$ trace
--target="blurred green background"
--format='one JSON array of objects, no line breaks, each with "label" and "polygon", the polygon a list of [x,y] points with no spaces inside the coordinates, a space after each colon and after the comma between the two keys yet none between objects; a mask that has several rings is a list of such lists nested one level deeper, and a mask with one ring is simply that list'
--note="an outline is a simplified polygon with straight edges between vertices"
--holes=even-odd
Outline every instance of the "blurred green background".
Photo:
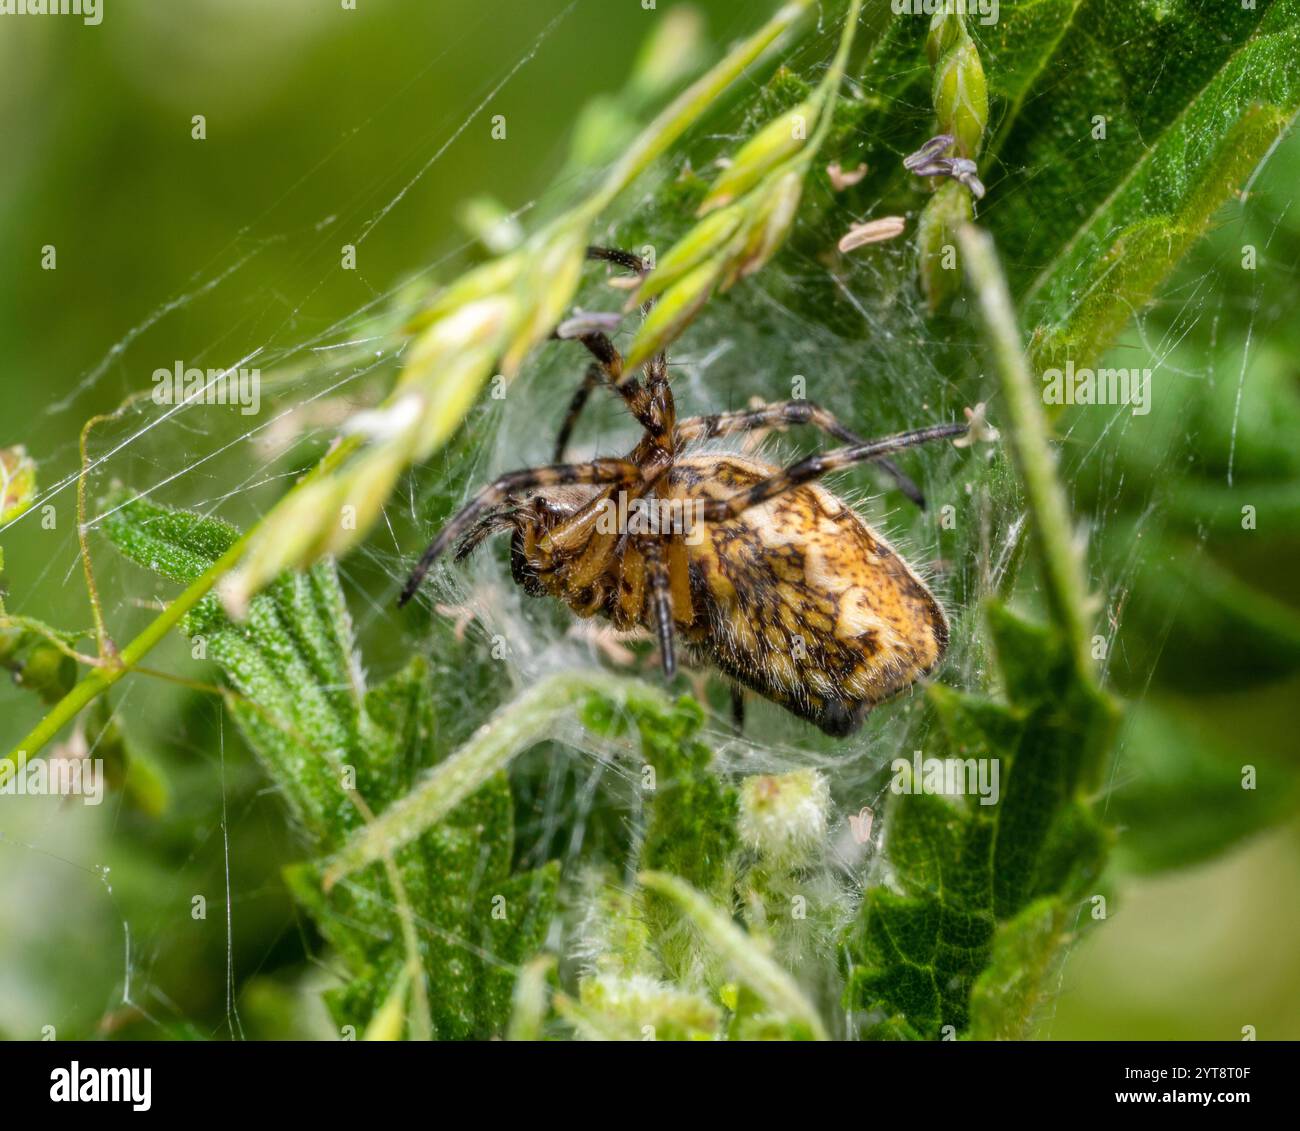
[{"label": "blurred green background", "polygon": [[[565,173],[565,142],[579,110],[598,94],[618,90],[656,14],[635,1],[359,0],[356,12],[328,0],[111,0],[100,28],[65,19],[0,19],[0,127],[7,149],[0,185],[1,447],[22,443],[38,461],[43,488],[75,475],[80,424],[148,384],[153,369],[176,361],[224,367],[257,348],[273,353],[312,338],[467,243],[456,206],[481,191],[521,209]],[[1225,228],[1195,252],[1126,351],[1171,356],[1182,371],[1219,374],[1200,400],[1159,401],[1165,447],[1111,453],[1071,478],[1078,512],[1109,531],[1105,547],[1139,603],[1157,581],[1172,594],[1135,614],[1134,647],[1113,665],[1119,689],[1159,705],[1132,718],[1162,757],[1119,764],[1114,785],[1120,835],[1108,922],[1070,956],[1045,1037],[1237,1039],[1248,1024],[1263,1038],[1300,1038],[1300,831],[1296,818],[1295,703],[1300,692],[1295,573],[1300,527],[1263,529],[1234,560],[1198,565],[1196,514],[1174,514],[1174,548],[1137,566],[1129,558],[1122,479],[1147,476],[1163,506],[1178,483],[1213,484],[1220,470],[1206,437],[1227,434],[1241,372],[1241,412],[1265,434],[1286,436],[1297,417],[1297,260],[1300,220],[1288,197],[1300,170],[1300,146],[1291,138],[1258,182],[1249,224],[1265,251],[1255,293],[1247,296],[1210,277],[1212,267],[1240,254],[1241,230]],[[0,934],[11,958],[0,970],[0,1036],[33,1039],[49,1024],[61,1035],[226,1035],[232,989],[246,1036],[326,1032],[323,1014],[301,973],[310,944],[277,879],[295,849],[274,799],[213,701],[137,677],[119,705],[131,704],[133,736],[168,785],[166,813],[148,820],[116,806],[0,805]],[[90,623],[75,547],[73,491],[55,495],[55,530],[31,517],[3,534],[9,609],[71,628]],[[183,427],[136,444],[104,473],[143,488],[189,463]],[[1247,762],[1261,765],[1261,790],[1273,791],[1270,826],[1219,808],[1215,788]],[[1276,459],[1245,441],[1232,457],[1297,514],[1293,431],[1291,456]],[[113,623],[139,619],[152,596],[136,571],[122,583],[111,550],[96,546]],[[755,24],[751,5],[699,0],[712,51]],[[229,486],[215,465],[195,468],[160,497],[175,505],[218,499]],[[34,696],[0,687],[0,736],[8,746],[41,715]],[[1155,873],[1146,844],[1185,822],[1183,865]],[[1079,455],[1106,439],[1089,419],[1068,428],[1067,449]],[[253,484],[248,504],[222,513],[246,521],[282,484]],[[205,927],[176,912],[201,891],[213,905]],[[360,244],[357,272],[338,270],[339,251],[377,221]],[[233,895],[229,952],[220,905],[228,870]],[[152,661],[166,671],[184,643],[171,640]],[[1206,783],[1203,807],[1186,808],[1198,772]],[[490,115],[507,116],[507,140],[490,138]],[[57,248],[57,271],[41,270],[43,246]],[[194,114],[206,116],[206,141],[191,139]],[[364,587],[366,561],[350,577]]]}]

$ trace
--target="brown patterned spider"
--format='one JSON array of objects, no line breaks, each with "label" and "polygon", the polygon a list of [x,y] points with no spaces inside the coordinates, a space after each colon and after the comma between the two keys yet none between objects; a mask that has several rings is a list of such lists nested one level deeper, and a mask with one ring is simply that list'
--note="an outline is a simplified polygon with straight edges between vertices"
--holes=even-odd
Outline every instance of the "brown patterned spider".
[{"label": "brown patterned spider", "polygon": [[[816,482],[825,474],[868,461],[879,463],[922,506],[920,491],[886,458],[890,453],[966,432],[966,423],[942,424],[864,441],[811,401],[793,401],[678,421],[663,352],[644,364],[642,376],[627,372],[613,342],[599,329],[582,328],[576,336],[595,358],[570,405],[558,437],[554,465],[509,472],[478,492],[443,528],[426,550],[399,597],[403,605],[415,594],[433,562],[458,538],[456,560],[462,560],[493,533],[510,531],[513,579],[531,596],[558,596],[580,617],[603,616],[621,629],[645,628],[657,634],[665,676],[675,672],[675,641],[682,639],[696,661],[711,663],[731,679],[839,738],[857,731],[872,706],[898,693],[935,668],[945,652],[949,628],[940,604],[904,560],[848,506]],[[622,399],[645,433],[627,457],[562,463],[567,441],[592,389],[603,383]],[[779,469],[755,459],[724,453],[684,454],[691,443],[784,424],[812,424],[845,445]],[[634,254],[593,246],[587,255],[644,274],[646,265]],[[733,684],[738,722],[742,700]]]}]

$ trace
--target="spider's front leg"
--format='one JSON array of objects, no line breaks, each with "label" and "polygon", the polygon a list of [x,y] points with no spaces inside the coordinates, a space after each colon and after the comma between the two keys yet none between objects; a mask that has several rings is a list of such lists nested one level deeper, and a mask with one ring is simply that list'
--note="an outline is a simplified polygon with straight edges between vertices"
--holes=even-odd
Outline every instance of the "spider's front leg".
[{"label": "spider's front leg", "polygon": [[560,464],[539,468],[524,469],[506,474],[478,492],[443,528],[427,548],[409,578],[399,598],[399,606],[406,604],[418,589],[434,561],[463,533],[468,530],[483,512],[502,503],[513,494],[531,489],[581,484],[610,485],[631,485],[640,479],[640,468],[629,460],[614,458],[603,458],[580,464]]},{"label": "spider's front leg", "polygon": [[[625,371],[621,354],[607,335],[597,330],[576,334],[572,339],[580,342],[595,359],[585,372],[583,381],[572,397],[557,437],[554,456],[556,463],[561,462],[574,428],[594,389],[603,381],[626,401],[634,417],[645,427],[653,427],[649,395],[634,375]],[[587,258],[610,262],[644,276],[648,271],[648,265],[641,257],[626,251],[592,245],[587,250]]]}]

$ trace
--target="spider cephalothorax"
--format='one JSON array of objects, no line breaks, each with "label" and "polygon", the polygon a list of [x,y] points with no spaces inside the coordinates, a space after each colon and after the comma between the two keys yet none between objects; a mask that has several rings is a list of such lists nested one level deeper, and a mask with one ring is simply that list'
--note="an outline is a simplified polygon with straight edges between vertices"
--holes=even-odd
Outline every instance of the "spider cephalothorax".
[{"label": "spider cephalothorax", "polygon": [[[595,359],[568,409],[551,466],[509,473],[479,492],[440,532],[411,576],[400,600],[410,600],[434,560],[459,537],[458,560],[495,532],[511,531],[513,577],[530,595],[558,597],[580,616],[604,616],[620,629],[646,628],[657,634],[665,673],[675,672],[675,639],[683,639],[695,660],[711,663],[732,679],[838,737],[855,732],[872,706],[909,686],[936,666],[947,648],[947,621],[938,602],[904,560],[848,506],[815,481],[827,473],[869,460],[880,463],[918,503],[921,494],[887,458],[891,452],[966,431],[966,424],[943,424],[865,442],[812,402],[792,401],[736,412],[677,420],[664,354],[645,364],[643,377],[624,372],[620,354],[603,333],[590,329],[577,335]],[[593,388],[603,382],[621,396],[645,432],[629,456],[566,464],[560,461],[575,422]],[[784,424],[813,424],[846,445],[779,469],[749,457],[721,453],[685,454],[694,442]],[[641,260],[627,253],[593,247],[588,254],[641,272]]]}]

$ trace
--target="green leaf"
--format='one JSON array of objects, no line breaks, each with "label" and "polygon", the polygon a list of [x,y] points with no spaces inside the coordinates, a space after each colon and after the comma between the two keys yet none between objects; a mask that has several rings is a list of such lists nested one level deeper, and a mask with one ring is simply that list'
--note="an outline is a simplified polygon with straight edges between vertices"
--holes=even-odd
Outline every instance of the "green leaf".
[{"label": "green leaf", "polygon": [[499,710],[493,719],[376,820],[350,837],[330,861],[324,877],[329,885],[383,858],[385,854],[412,842],[429,829],[435,827],[523,751],[549,737],[555,724],[579,708],[590,718],[596,709],[612,712],[640,708],[653,711],[662,698],[658,691],[632,681],[575,672],[561,674],[541,681]]},{"label": "green leaf", "polygon": [[1115,862],[1130,871],[1143,872],[1191,867],[1214,856],[1293,813],[1300,798],[1300,777],[1295,766],[1289,766],[1255,748],[1232,748],[1166,708],[1147,704],[1131,713],[1121,738],[1123,776],[1109,800],[1108,813],[1120,827]]},{"label": "green leaf", "polygon": [[999,924],[987,962],[972,988],[970,1008],[970,1037],[981,1040],[1007,1040],[1024,1039],[1030,1035],[1036,1014],[1063,949],[1070,940],[1067,932],[1074,913],[1070,905],[1061,899],[1046,898],[1030,904],[1009,921]]},{"label": "green leaf", "polygon": [[[647,870],[672,874],[713,899],[729,901],[735,870],[733,854],[737,844],[736,821],[738,801],[736,792],[712,771],[713,752],[695,736],[705,717],[698,703],[687,696],[671,704],[646,699],[630,702],[626,712],[612,710],[610,703],[592,702],[584,716],[588,726],[600,733],[622,733],[631,721],[639,736],[642,755],[652,776],[641,778],[651,806],[640,863]],[[660,962],[671,978],[687,979],[699,971],[701,963],[696,929],[677,903],[653,894],[642,909]]]},{"label": "green leaf", "polygon": [[[1300,108],[1300,75],[1292,65],[1300,38],[1296,0],[1246,7],[1235,3],[1208,7],[1186,0],[1091,0],[1011,6],[993,28],[972,27],[986,54],[995,97],[994,120],[1003,106],[1006,116],[985,160],[1033,174],[1032,198],[988,217],[1001,246],[1017,248],[1013,290],[1026,305],[1026,318],[1037,322],[1032,360],[1038,370],[1073,357],[1077,365],[1091,365],[1199,236],[1220,204],[1244,183]],[[1159,82],[1148,72],[1155,57],[1160,60]],[[1104,118],[1105,137],[1094,137],[1097,118]]]},{"label": "green leaf", "polygon": [[[930,1038],[971,1032],[974,987],[997,956],[1005,926],[1042,901],[1063,906],[1081,897],[1098,876],[1108,839],[1086,801],[1114,733],[1117,717],[1111,701],[1079,678],[1069,648],[1055,631],[1035,626],[995,604],[987,611],[1007,700],[1000,702],[934,685],[928,692],[946,739],[944,756],[983,763],[989,776],[997,766],[999,794],[995,805],[919,792],[895,792],[884,815],[889,856],[897,887],[872,887],[845,939],[851,958],[848,1004],[864,1012],[873,1036]],[[982,1005],[984,1028],[993,1023]]]},{"label": "green leaf", "polygon": [[713,754],[696,736],[705,716],[693,698],[682,697],[669,707],[650,700],[633,704],[631,712],[641,743],[642,756],[654,772],[653,802],[641,860],[646,869],[670,872],[706,892],[719,896],[731,881],[730,856],[736,845],[737,794],[712,771]]},{"label": "green leaf", "polygon": [[[402,1034],[412,966],[403,931],[414,923],[433,1032],[443,1038],[487,1037],[502,1032],[509,1017],[515,971],[543,945],[556,902],[560,869],[553,861],[534,871],[513,874],[513,805],[508,780],[497,768],[476,776],[443,812],[443,819],[382,850],[345,883],[325,888],[324,860],[363,826],[364,810],[389,810],[406,796],[416,778],[439,760],[434,721],[434,692],[427,663],[418,657],[380,686],[368,690],[336,568],[328,558],[305,573],[285,574],[252,600],[245,621],[233,623],[214,602],[195,610],[184,629],[202,642],[237,694],[229,700],[231,715],[299,823],[316,858],[287,869],[285,879],[292,893],[348,967],[352,980],[327,996],[337,1022],[387,1036]],[[183,584],[201,573],[233,542],[237,532],[223,523],[133,499],[113,508],[106,530],[127,556]]]}]

